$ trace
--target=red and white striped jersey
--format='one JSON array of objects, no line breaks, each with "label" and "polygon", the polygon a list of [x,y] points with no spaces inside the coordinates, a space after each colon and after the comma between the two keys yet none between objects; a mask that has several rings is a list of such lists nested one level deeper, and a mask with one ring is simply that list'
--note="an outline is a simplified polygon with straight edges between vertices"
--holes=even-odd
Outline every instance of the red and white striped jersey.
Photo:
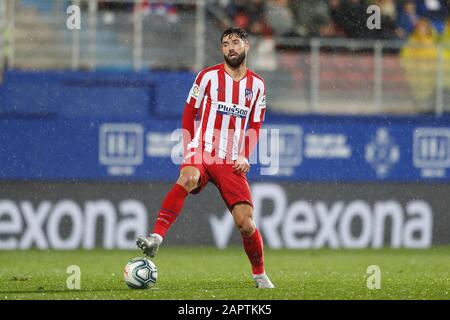
[{"label": "red and white striped jersey", "polygon": [[259,127],[264,120],[266,105],[266,96],[264,80],[248,68],[245,76],[239,81],[235,81],[225,70],[224,63],[201,70],[197,76],[187,98],[185,110],[200,111],[199,122],[192,139],[187,146],[188,150],[193,150],[199,147],[204,151],[211,153],[219,158],[236,160],[239,154],[244,154],[245,136],[246,130],[254,125]]}]

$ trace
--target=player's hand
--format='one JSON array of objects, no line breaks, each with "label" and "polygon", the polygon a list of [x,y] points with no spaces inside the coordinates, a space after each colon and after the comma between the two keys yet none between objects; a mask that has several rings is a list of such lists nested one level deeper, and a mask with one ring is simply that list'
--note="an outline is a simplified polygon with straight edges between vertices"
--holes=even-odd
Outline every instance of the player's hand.
[{"label": "player's hand", "polygon": [[247,159],[243,156],[239,156],[237,160],[235,162],[232,168],[238,171],[241,171],[245,173],[249,172],[250,168],[250,165]]}]

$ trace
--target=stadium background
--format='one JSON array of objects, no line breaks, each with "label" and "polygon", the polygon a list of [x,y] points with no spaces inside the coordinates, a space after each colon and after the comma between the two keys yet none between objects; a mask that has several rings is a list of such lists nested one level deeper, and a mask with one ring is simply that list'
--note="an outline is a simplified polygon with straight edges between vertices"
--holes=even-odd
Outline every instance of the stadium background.
[{"label": "stadium background", "polygon": [[[184,102],[196,73],[204,67],[220,62],[219,35],[225,27],[233,24],[249,29],[251,46],[249,66],[266,78],[268,106],[265,128],[279,130],[280,163],[274,175],[260,175],[261,169],[273,166],[270,158],[260,158],[249,174],[255,206],[255,220],[261,230],[267,248],[279,249],[358,248],[426,248],[450,243],[450,219],[448,211],[450,188],[450,22],[447,1],[338,1],[296,0],[250,1],[113,1],[1,0],[0,8],[0,249],[134,249],[135,235],[148,233],[163,196],[177,176],[178,167],[170,158],[181,150],[176,133],[180,125]],[[218,192],[211,185],[200,195],[188,198],[184,212],[169,233],[166,245],[213,246],[221,248],[241,243]],[[372,4],[381,7],[381,30],[371,30],[366,27],[367,7]],[[81,29],[69,30],[66,22],[74,12],[65,12],[71,3],[81,7]],[[271,146],[262,141],[255,153],[269,151]]]},{"label": "stadium background", "polygon": [[[178,153],[180,145],[175,133],[179,126],[185,98],[197,70],[221,61],[218,38],[224,26],[234,23],[250,29],[252,48],[248,64],[265,77],[268,89],[268,111],[266,129],[279,129],[280,167],[275,175],[260,175],[261,168],[273,166],[270,158],[259,157],[250,174],[256,206],[256,219],[269,246],[274,248],[365,247],[423,247],[449,242],[447,205],[450,158],[450,132],[448,110],[450,66],[449,28],[446,3],[441,1],[440,11],[431,11],[418,0],[416,20],[404,13],[411,1],[401,4],[390,1],[373,2],[381,6],[382,30],[368,30],[364,17],[369,17],[362,2],[316,1],[196,1],[161,2],[75,1],[2,1],[2,83],[0,87],[1,115],[0,137],[2,238],[0,247],[5,248],[132,248],[135,235],[146,233],[157,212],[160,200],[177,175],[177,167],[171,160],[172,152]],[[205,244],[223,247],[239,238],[227,234],[232,222],[214,188],[210,187],[203,196],[192,197],[167,242],[177,244]],[[40,225],[46,239],[23,241],[26,226],[37,213],[42,213]],[[66,25],[71,13],[64,11],[71,3],[81,6],[81,30],[70,30]],[[321,228],[330,221],[335,235],[316,240]],[[270,145],[262,141],[258,151],[270,150]],[[405,19],[418,26],[406,28]]]}]

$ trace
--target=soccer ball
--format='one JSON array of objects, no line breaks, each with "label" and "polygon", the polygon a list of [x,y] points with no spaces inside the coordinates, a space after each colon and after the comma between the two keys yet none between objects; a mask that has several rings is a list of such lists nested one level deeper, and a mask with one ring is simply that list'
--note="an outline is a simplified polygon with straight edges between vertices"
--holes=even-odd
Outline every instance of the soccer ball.
[{"label": "soccer ball", "polygon": [[157,278],[157,269],[154,263],[150,260],[142,257],[138,257],[129,261],[126,265],[124,271],[124,278],[125,282],[129,288],[136,289],[145,289],[154,286],[156,282]]}]

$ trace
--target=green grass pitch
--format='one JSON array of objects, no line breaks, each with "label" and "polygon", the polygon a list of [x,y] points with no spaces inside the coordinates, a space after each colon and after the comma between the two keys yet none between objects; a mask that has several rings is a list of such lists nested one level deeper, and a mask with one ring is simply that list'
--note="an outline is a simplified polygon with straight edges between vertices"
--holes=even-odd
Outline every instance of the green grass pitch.
[{"label": "green grass pitch", "polygon": [[[450,299],[450,247],[436,247],[426,250],[385,249],[337,250],[328,249],[314,250],[265,250],[267,272],[276,286],[274,290],[260,290],[256,289],[250,276],[250,269],[248,261],[242,248],[232,247],[224,250],[208,247],[162,247],[155,261],[159,272],[157,284],[154,288],[143,290],[132,290],[125,286],[122,272],[127,260],[141,255],[139,251],[94,250],[90,251],[37,251],[0,251],[0,299],[186,299],[297,299]],[[69,290],[66,285],[66,280],[71,275],[66,272],[69,265],[78,265],[81,269],[81,290]],[[378,265],[381,271],[381,289],[367,289],[367,267],[371,265]]]}]

